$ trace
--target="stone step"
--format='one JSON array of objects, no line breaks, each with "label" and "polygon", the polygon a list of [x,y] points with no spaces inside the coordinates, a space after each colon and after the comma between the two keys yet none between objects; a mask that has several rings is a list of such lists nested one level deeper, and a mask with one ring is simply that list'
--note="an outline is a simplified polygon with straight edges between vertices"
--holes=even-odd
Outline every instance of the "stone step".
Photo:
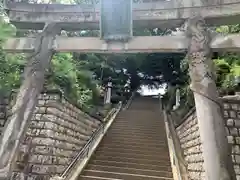
[{"label": "stone step", "polygon": [[111,166],[127,168],[131,168],[140,169],[151,170],[160,171],[158,170],[165,171],[171,171],[171,166],[164,164],[157,165],[149,164],[132,163],[130,162],[115,161],[105,160],[99,160],[91,159],[89,162],[89,164],[99,165],[106,166]]},{"label": "stone step", "polygon": [[[156,149],[134,149],[126,147],[114,147],[102,146],[100,145],[97,150],[98,153],[98,151],[100,152],[104,151],[125,152],[135,153],[148,154],[154,154],[156,153]],[[164,154],[168,153],[168,149],[166,148],[161,148],[163,149],[158,149],[157,153],[158,152],[160,152],[162,155],[162,153]]]},{"label": "stone step", "polygon": [[139,169],[127,167],[108,166],[101,165],[97,165],[89,164],[86,169],[91,170],[105,171],[116,172],[125,173],[123,172],[130,174],[140,174],[150,176],[159,176],[170,177],[172,176],[172,172],[167,170],[165,171],[149,170],[143,169]]},{"label": "stone step", "polygon": [[118,141],[114,139],[105,139],[102,141],[102,145],[104,145],[109,146],[110,144],[108,143],[111,143],[111,146],[118,146],[120,144],[126,146],[130,146],[132,147],[133,145],[134,149],[136,147],[140,147],[155,148],[162,148],[167,147],[167,143],[144,143],[136,141],[131,142],[131,140],[127,141]]},{"label": "stone step", "polygon": [[89,170],[85,170],[82,175],[84,176],[88,176],[103,177],[119,179],[128,180],[160,180],[172,180],[174,179],[170,177],[158,176],[149,176],[140,174],[122,173],[119,172],[103,171]]},{"label": "stone step", "polygon": [[[156,130],[160,130],[158,128],[159,126],[162,127],[166,126],[164,124],[164,123],[157,122],[153,121],[145,122],[132,121],[128,121],[124,122],[124,121],[119,120],[115,122],[112,127],[125,127],[134,129],[141,128],[143,130],[145,130],[147,128],[152,128]],[[131,126],[128,125],[133,125]]]},{"label": "stone step", "polygon": [[[151,150],[146,150],[146,151],[139,149],[133,149],[121,148],[117,148],[103,147],[99,147],[96,152],[97,153],[111,153],[109,154],[113,153],[117,153],[122,154],[120,153],[136,154],[148,155],[155,154],[156,152],[156,151],[149,149]],[[169,152],[167,151],[163,151],[162,150],[161,155],[169,157],[167,156],[169,156]]]},{"label": "stone step", "polygon": [[110,135],[112,134],[109,134],[105,136],[104,139],[104,140],[108,140],[106,139],[118,142],[123,142],[121,141],[126,142],[126,141],[129,142],[135,142],[146,143],[155,144],[159,143],[162,144],[167,143],[167,140],[165,139],[155,139],[147,138],[147,139],[143,137],[143,138],[136,136],[132,136],[131,139],[127,136],[128,137],[120,136],[120,137],[118,136],[114,137]]},{"label": "stone step", "polygon": [[112,142],[111,143],[107,142],[105,143],[103,143],[99,145],[99,147],[103,147],[104,145],[104,147],[113,148],[117,148],[132,149],[150,150],[157,152],[164,150],[168,150],[168,147],[164,146],[166,145],[162,146],[158,145],[159,146],[150,146],[147,144],[136,145],[132,144],[123,143],[119,144]]},{"label": "stone step", "polygon": [[140,133],[124,132],[120,133],[122,132],[114,132],[114,130],[109,131],[111,130],[109,130],[105,135],[105,136],[120,137],[125,137],[127,138],[132,137],[130,138],[135,137],[139,137],[140,140],[142,136],[143,139],[151,140],[154,140],[167,139],[166,134],[158,133],[159,134],[154,134]]},{"label": "stone step", "polygon": [[115,126],[110,127],[112,128],[108,130],[123,130],[137,132],[152,133],[160,134],[159,133],[159,128],[163,128],[165,127],[158,126],[154,126],[158,128],[155,129],[150,127],[145,127],[143,130],[143,127],[138,127],[130,128],[127,126],[122,127],[114,125]]},{"label": "stone step", "polygon": [[87,176],[81,175],[79,178],[79,180],[121,180],[123,179],[119,179],[113,178],[115,179],[111,178],[98,177],[94,176]]},{"label": "stone step", "polygon": [[93,155],[93,157],[95,156],[106,157],[104,158],[111,157],[119,157],[130,158],[145,159],[162,160],[168,160],[169,162],[169,157],[167,153],[163,154],[144,154],[140,153],[140,154],[128,152],[118,152],[104,151],[100,151],[102,152],[97,151],[97,153]]},{"label": "stone step", "polygon": [[131,131],[124,131],[123,129],[122,133],[119,129],[118,131],[108,130],[110,131],[106,133],[108,134],[112,134],[114,136],[119,136],[124,135],[122,136],[126,135],[125,136],[127,135],[128,137],[135,136],[141,136],[139,137],[143,136],[153,139],[164,138],[166,137],[165,133],[163,136],[160,132],[159,134],[143,133],[137,132],[139,133],[135,133]]},{"label": "stone step", "polygon": [[119,157],[103,156],[99,156],[97,155],[93,157],[95,161],[96,160],[105,161],[105,160],[121,162],[132,163],[140,164],[144,164],[161,165],[171,165],[169,159],[165,160],[167,159],[161,160],[154,159],[140,158],[131,158]]}]

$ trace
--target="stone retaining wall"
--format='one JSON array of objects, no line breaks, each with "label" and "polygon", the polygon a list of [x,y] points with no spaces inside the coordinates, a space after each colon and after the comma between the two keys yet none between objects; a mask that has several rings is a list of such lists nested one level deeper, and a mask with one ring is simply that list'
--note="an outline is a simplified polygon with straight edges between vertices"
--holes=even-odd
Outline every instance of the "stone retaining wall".
[{"label": "stone retaining wall", "polygon": [[185,119],[181,125],[176,128],[177,135],[178,135],[183,152],[185,160],[187,164],[187,168],[189,175],[189,177],[193,180],[200,180],[204,179],[204,173],[203,162],[202,149],[198,124],[195,110],[193,110],[183,119]]},{"label": "stone retaining wall", "polygon": [[[61,174],[68,165],[89,139],[93,132],[97,129],[100,124],[99,120],[95,119],[83,112],[78,108],[70,103],[59,91],[55,91],[39,95],[38,104],[25,137],[21,143],[20,150],[17,157],[17,161],[12,178],[13,180],[20,179],[20,176],[26,176],[26,180],[49,180],[50,176]],[[14,100],[12,100],[12,103],[8,105],[8,110],[10,110]],[[12,114],[8,113],[8,119]],[[0,115],[0,122],[2,120]]]},{"label": "stone retaining wall", "polygon": [[8,102],[9,101],[8,98],[2,97],[0,99],[0,136],[3,130],[3,128],[5,124],[7,118],[7,114]]},{"label": "stone retaining wall", "polygon": [[[204,180],[204,174],[202,150],[200,137],[197,117],[196,116],[196,111],[192,110],[184,119],[180,125],[176,129],[183,152],[189,175],[192,180]],[[235,173],[236,171],[237,180],[240,180],[240,100],[232,100],[228,98],[223,99],[223,111],[226,124],[226,129],[228,137],[228,141],[232,151],[232,158],[234,165]]]},{"label": "stone retaining wall", "polygon": [[236,100],[224,99],[224,117],[226,121],[226,128],[228,140],[228,142],[230,145],[232,153],[232,160],[234,164],[234,168],[236,173],[237,179],[238,180],[240,180],[240,100]]}]

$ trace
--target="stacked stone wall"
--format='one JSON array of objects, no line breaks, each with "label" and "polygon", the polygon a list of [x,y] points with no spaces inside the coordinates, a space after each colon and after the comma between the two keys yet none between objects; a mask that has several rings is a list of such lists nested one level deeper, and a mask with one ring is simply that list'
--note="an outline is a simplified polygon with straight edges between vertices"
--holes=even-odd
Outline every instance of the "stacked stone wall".
[{"label": "stacked stone wall", "polygon": [[9,99],[5,97],[1,97],[0,100],[0,135],[1,135],[6,121],[8,113],[8,105]]},{"label": "stacked stone wall", "polygon": [[232,160],[234,164],[234,167],[237,178],[237,180],[240,180],[240,100],[236,100],[224,99],[223,101],[224,113],[224,117],[226,121],[226,128],[228,140],[228,142],[230,145],[232,153]]},{"label": "stacked stone wall", "polygon": [[[176,131],[178,135],[182,150],[183,150],[184,156],[188,171],[190,179],[193,180],[205,180],[205,175],[203,166],[204,160],[202,154],[202,149],[199,130],[198,121],[195,110],[193,110],[185,117],[180,125],[176,127]],[[228,140],[232,153],[232,159],[237,178],[237,180],[240,180],[240,100],[234,100],[226,98],[222,99],[223,103],[223,110],[225,122],[225,126],[227,134]]]},{"label": "stacked stone wall", "polygon": [[204,178],[204,171],[203,164],[202,147],[200,137],[199,128],[196,115],[196,111],[192,110],[184,119],[182,124],[176,128],[176,131],[180,141],[181,147],[183,151],[185,161],[187,164],[187,168],[189,175],[190,179],[195,180],[205,179]]},{"label": "stacked stone wall", "polygon": [[[71,163],[73,159],[86,143],[92,134],[100,125],[100,121],[90,116],[71,103],[58,91],[52,91],[40,95],[39,97],[37,106],[25,136],[21,143],[19,152],[17,156],[17,161],[12,178],[13,179],[24,179],[23,176],[25,176],[26,180],[49,180],[50,177],[56,175],[63,173],[64,169]],[[10,104],[7,105],[7,118],[11,118],[11,108],[14,103],[14,99],[12,99]],[[0,115],[0,122],[2,120]]]}]

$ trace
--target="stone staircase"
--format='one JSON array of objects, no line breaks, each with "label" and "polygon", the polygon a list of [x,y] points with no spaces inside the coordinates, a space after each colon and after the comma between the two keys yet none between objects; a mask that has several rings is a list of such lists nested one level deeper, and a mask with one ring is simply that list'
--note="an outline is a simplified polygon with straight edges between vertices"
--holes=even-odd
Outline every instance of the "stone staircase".
[{"label": "stone staircase", "polygon": [[160,116],[158,100],[145,97],[139,97],[134,99],[130,107],[126,111],[122,111],[115,120],[103,139],[96,151],[93,155],[85,168],[82,172],[78,179],[81,180],[172,180],[173,178],[166,135],[165,131],[164,120],[160,118]]}]

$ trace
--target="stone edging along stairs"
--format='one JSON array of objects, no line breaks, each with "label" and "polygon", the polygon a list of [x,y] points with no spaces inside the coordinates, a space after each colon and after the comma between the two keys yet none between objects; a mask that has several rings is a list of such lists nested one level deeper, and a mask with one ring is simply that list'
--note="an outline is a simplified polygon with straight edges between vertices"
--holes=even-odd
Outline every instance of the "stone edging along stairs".
[{"label": "stone edging along stairs", "polygon": [[135,98],[127,111],[122,111],[114,121],[90,159],[86,166],[79,176],[77,180],[173,180],[173,177],[169,155],[168,144],[165,129],[164,120],[159,117],[159,105],[158,101],[151,98],[139,97],[140,98]]}]

